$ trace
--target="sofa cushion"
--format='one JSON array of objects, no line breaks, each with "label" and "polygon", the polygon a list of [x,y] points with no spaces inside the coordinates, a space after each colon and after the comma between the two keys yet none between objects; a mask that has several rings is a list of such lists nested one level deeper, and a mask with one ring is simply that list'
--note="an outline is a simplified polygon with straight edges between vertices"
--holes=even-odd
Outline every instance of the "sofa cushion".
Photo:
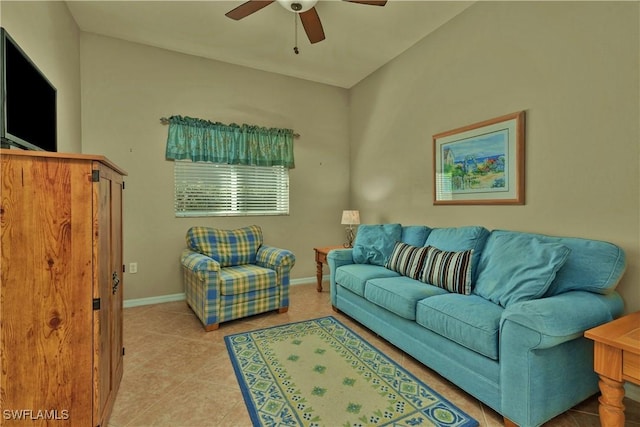
[{"label": "sofa cushion", "polygon": [[443,251],[430,246],[427,251],[427,256],[424,262],[424,268],[420,276],[420,280],[426,283],[437,286],[451,292],[467,295],[471,294],[471,281],[472,259],[473,250],[468,250],[459,252],[451,251]]},{"label": "sofa cushion", "polygon": [[253,292],[277,286],[276,274],[275,270],[269,269],[255,265],[246,264],[224,268],[219,271],[220,281],[220,295],[234,295]]},{"label": "sofa cushion", "polygon": [[418,302],[416,308],[416,322],[422,326],[459,344],[494,360],[499,360],[499,326],[503,308],[476,295],[463,296],[459,294],[449,293],[424,299]]},{"label": "sofa cushion", "polygon": [[226,230],[200,226],[191,227],[186,234],[186,240],[188,247],[194,251],[204,254],[214,259],[220,263],[221,267],[224,267],[247,264],[255,264],[257,251],[263,242],[263,237],[261,228],[256,225],[231,230]]},{"label": "sofa cushion", "polygon": [[564,265],[571,251],[565,246],[558,243],[549,242],[545,243],[534,237],[520,234],[498,235],[489,240],[479,266],[478,276],[473,293],[505,307],[518,302],[540,298],[546,293],[555,277],[558,270]]},{"label": "sofa cushion", "polygon": [[435,295],[446,294],[445,290],[438,287],[422,283],[407,277],[398,277],[394,278],[388,278],[372,279],[368,281],[365,291],[364,297],[371,302],[384,308],[408,320],[415,320],[416,316],[416,306],[417,302],[425,298]]},{"label": "sofa cushion", "polygon": [[418,280],[421,275],[430,247],[419,247],[400,242],[396,242],[393,250],[385,266],[385,267],[402,275]]},{"label": "sofa cushion", "polygon": [[432,246],[444,251],[460,251],[473,250],[472,263],[472,284],[477,276],[477,268],[486,240],[490,233],[486,228],[479,226],[465,226],[456,228],[452,227],[446,228],[437,228],[432,230],[428,236],[425,245]]},{"label": "sofa cushion", "polygon": [[404,243],[415,246],[424,246],[427,238],[432,229],[428,227],[420,225],[414,225],[412,226],[403,226],[401,234],[401,241]]},{"label": "sofa cushion", "polygon": [[401,239],[402,228],[400,224],[382,224],[370,225],[359,225],[353,248],[353,259],[355,263],[364,264],[364,263],[384,266],[393,249],[395,242]]},{"label": "sofa cushion", "polygon": [[335,279],[336,283],[346,288],[360,296],[364,296],[365,285],[367,281],[374,278],[393,277],[399,277],[399,274],[384,267],[365,264],[350,264],[341,266],[336,270]]},{"label": "sofa cushion", "polygon": [[545,296],[551,296],[570,291],[586,291],[601,294],[608,294],[614,291],[626,268],[626,259],[624,251],[618,246],[608,242],[574,237],[560,237],[514,231],[496,230],[491,233],[490,240],[502,236],[523,235],[538,239],[543,242],[561,244],[571,249],[571,253],[565,265],[560,269]]}]

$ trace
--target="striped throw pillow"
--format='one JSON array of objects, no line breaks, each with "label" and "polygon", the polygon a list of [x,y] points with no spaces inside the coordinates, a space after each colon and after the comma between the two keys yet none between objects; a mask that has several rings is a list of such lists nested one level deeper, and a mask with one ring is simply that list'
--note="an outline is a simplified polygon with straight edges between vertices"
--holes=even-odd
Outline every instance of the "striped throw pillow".
[{"label": "striped throw pillow", "polygon": [[429,249],[420,280],[426,283],[440,287],[450,292],[468,295],[471,293],[471,263],[473,250],[468,250],[459,252],[443,251],[429,245]]},{"label": "striped throw pillow", "polygon": [[422,271],[429,247],[417,247],[401,242],[396,242],[389,258],[385,266],[387,268],[408,277],[418,280]]}]

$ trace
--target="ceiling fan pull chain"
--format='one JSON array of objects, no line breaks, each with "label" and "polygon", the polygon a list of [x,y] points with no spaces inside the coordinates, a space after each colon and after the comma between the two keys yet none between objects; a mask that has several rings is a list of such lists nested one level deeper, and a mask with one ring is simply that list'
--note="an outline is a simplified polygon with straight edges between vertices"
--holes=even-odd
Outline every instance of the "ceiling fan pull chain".
[{"label": "ceiling fan pull chain", "polygon": [[298,16],[297,14],[293,14],[294,20],[294,46],[293,51],[294,49],[295,54],[299,54],[299,50],[297,45],[298,43],[297,32],[298,26],[298,22],[297,20]]}]

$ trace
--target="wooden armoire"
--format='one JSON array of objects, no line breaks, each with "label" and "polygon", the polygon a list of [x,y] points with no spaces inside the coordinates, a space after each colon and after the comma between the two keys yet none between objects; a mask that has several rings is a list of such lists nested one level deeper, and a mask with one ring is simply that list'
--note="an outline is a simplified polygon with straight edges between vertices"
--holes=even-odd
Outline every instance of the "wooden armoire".
[{"label": "wooden armoire", "polygon": [[8,426],[99,426],[106,427],[123,373],[123,282],[122,207],[125,172],[102,156],[0,149],[0,219],[1,223],[0,330],[0,424]]}]

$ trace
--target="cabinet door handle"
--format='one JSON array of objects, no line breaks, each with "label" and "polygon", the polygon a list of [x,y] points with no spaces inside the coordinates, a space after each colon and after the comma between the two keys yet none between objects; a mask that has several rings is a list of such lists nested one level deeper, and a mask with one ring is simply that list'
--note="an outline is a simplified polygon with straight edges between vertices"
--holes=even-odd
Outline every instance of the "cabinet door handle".
[{"label": "cabinet door handle", "polygon": [[114,294],[116,294],[118,286],[120,282],[117,271],[114,271],[112,275],[112,283],[113,281],[112,292]]}]

